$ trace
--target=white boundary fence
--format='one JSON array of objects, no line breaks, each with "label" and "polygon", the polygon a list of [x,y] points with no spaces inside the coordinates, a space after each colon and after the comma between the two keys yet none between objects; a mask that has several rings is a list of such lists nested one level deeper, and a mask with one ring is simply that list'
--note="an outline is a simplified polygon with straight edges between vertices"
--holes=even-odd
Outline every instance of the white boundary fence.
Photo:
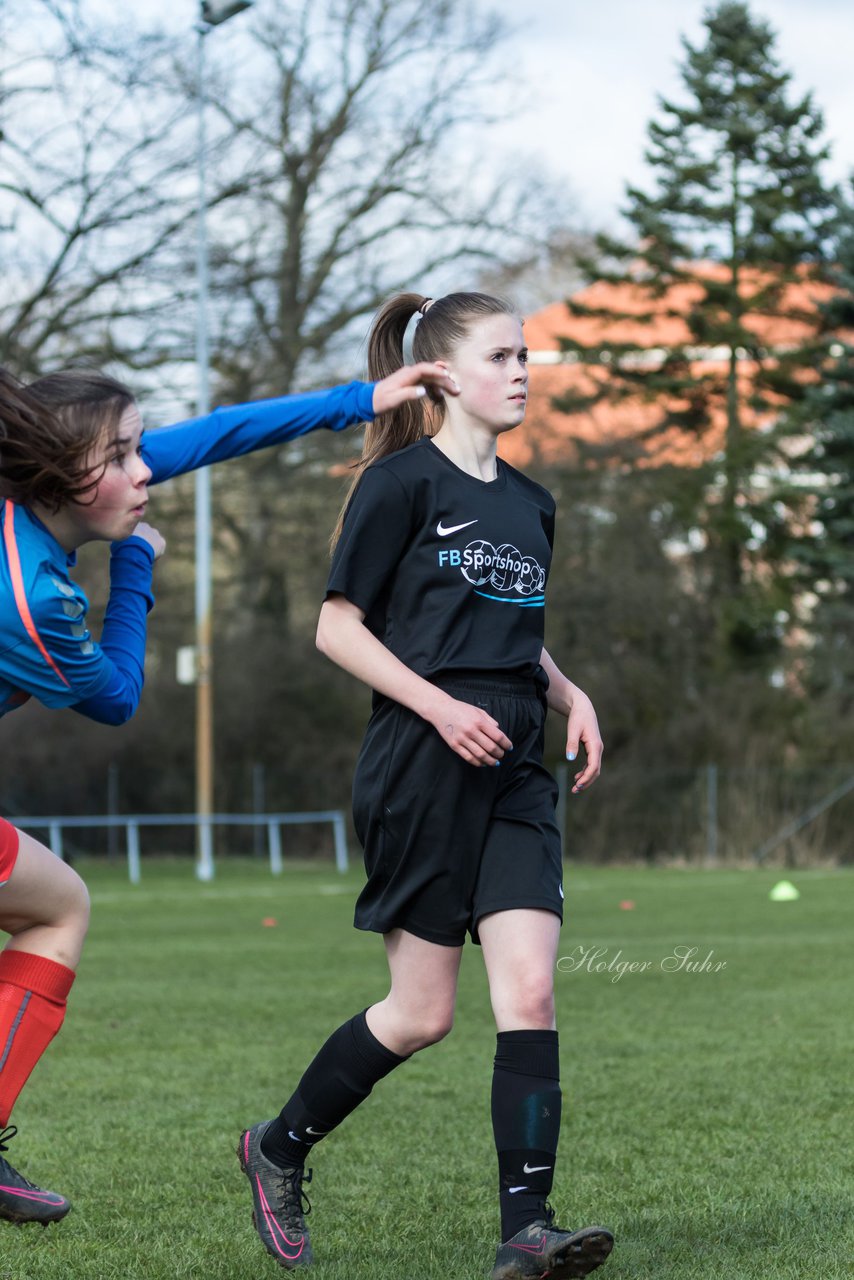
[{"label": "white boundary fence", "polygon": [[336,869],[343,874],[349,868],[344,811],[318,811],[299,813],[232,814],[213,814],[206,820],[194,814],[166,814],[144,815],[13,817],[6,819],[15,826],[24,829],[48,830],[50,848],[59,858],[63,858],[63,830],[68,829],[125,827],[128,873],[131,883],[138,884],[141,878],[140,827],[188,826],[199,827],[210,847],[213,826],[233,826],[266,827],[270,870],[275,875],[281,874],[283,867],[281,826],[311,823],[331,823],[333,830]]}]

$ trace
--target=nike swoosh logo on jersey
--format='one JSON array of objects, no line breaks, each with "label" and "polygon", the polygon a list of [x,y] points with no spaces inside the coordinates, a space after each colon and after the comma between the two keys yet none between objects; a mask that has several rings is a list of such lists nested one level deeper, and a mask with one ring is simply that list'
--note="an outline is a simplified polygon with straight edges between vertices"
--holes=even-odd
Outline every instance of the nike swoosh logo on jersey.
[{"label": "nike swoosh logo on jersey", "polygon": [[538,1166],[530,1167],[526,1162],[523,1167],[523,1172],[526,1174],[530,1174],[534,1172],[547,1170],[551,1168],[551,1166]]},{"label": "nike swoosh logo on jersey", "polygon": [[453,526],[445,527],[440,519],[437,525],[436,531],[439,537],[447,537],[468,527],[479,521],[476,519],[471,521],[466,522]]}]

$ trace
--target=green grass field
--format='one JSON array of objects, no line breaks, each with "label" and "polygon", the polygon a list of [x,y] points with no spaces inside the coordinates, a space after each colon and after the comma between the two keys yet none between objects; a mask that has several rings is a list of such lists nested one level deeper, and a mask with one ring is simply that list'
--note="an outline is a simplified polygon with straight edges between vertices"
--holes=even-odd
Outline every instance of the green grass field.
[{"label": "green grass field", "polygon": [[[569,870],[561,971],[556,975],[566,1117],[553,1202],[564,1225],[600,1221],[614,1229],[618,1243],[601,1276],[685,1280],[851,1277],[853,1253],[851,1135],[853,875],[849,872],[796,873],[801,901],[773,905],[767,894],[779,871]],[[94,896],[93,927],[66,1026],[37,1069],[14,1114],[21,1132],[8,1153],[29,1177],[72,1198],[73,1214],[49,1230],[0,1224],[0,1280],[257,1280],[282,1274],[253,1235],[248,1190],[234,1154],[240,1128],[277,1112],[318,1043],[339,1023],[384,993],[385,967],[380,940],[351,929],[352,904],[361,876],[339,877],[330,867],[289,869],[276,881],[260,865],[222,865],[214,885],[199,886],[187,864],[143,864],[143,885],[132,889],[120,867],[81,866]],[[468,1280],[486,1274],[494,1256],[497,1228],[489,1101],[494,1036],[479,952],[469,946],[463,963],[457,1025],[449,1038],[396,1071],[315,1155],[311,1218],[318,1280]],[[725,968],[669,971],[663,964],[678,945],[698,948],[694,960]],[[598,962],[648,964],[636,972],[596,972],[590,947],[603,950]]]}]

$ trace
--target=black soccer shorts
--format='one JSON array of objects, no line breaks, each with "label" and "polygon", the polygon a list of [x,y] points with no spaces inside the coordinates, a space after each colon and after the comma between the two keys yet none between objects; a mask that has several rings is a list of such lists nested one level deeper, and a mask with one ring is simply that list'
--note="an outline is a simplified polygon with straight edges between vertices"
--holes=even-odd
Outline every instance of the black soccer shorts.
[{"label": "black soccer shorts", "polygon": [[491,912],[519,908],[543,908],[563,918],[561,841],[555,818],[557,784],[542,762],[546,706],[543,688],[534,678],[475,676],[438,678],[435,682],[455,698],[485,708],[514,744],[497,766],[477,767],[463,761],[425,720],[395,701],[379,698],[366,732],[353,783],[354,824],[364,851],[368,880],[355,908],[355,927],[383,933],[400,927],[427,941],[454,947],[464,944],[466,931],[478,942],[477,922]]}]

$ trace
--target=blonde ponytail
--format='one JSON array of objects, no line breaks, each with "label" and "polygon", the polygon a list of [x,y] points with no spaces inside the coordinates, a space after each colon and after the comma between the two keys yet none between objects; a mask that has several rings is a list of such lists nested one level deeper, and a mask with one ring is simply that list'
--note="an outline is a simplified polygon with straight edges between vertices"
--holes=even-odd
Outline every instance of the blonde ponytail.
[{"label": "blonde ponytail", "polygon": [[[406,401],[389,412],[380,415],[366,426],[362,456],[355,466],[353,477],[331,538],[331,548],[333,552],[339,539],[345,514],[353,494],[366,468],[383,457],[414,443],[426,433],[426,418],[423,399]],[[428,300],[420,294],[407,293],[398,295],[385,304],[375,318],[368,340],[368,381],[379,381],[400,369],[404,365],[403,343],[405,331],[412,318]]]}]

